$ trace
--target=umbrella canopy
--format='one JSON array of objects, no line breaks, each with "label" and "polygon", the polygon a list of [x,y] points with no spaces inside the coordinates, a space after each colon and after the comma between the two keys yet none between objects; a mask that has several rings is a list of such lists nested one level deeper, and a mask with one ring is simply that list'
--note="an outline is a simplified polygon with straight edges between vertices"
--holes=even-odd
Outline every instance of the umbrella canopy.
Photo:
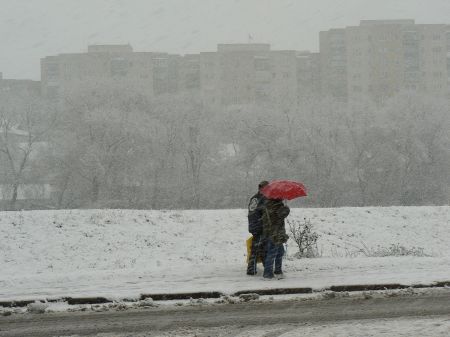
[{"label": "umbrella canopy", "polygon": [[291,200],[296,198],[301,197],[307,196],[307,191],[305,186],[301,183],[293,181],[287,180],[276,180],[271,182],[260,191],[266,197],[270,199],[276,199]]}]

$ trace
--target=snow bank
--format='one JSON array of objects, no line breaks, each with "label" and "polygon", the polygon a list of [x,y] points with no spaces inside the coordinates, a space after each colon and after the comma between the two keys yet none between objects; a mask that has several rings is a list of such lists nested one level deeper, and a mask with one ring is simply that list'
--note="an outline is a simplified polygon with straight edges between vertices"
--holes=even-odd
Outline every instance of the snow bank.
[{"label": "snow bank", "polygon": [[[261,286],[259,278],[249,278],[244,275],[246,254],[244,241],[248,238],[246,210],[155,211],[121,210],[64,210],[50,211],[0,212],[0,299],[38,298],[56,296],[98,295],[119,296],[135,296],[143,292],[202,290],[231,290]],[[372,281],[376,279],[417,282],[450,279],[449,263],[450,259],[450,207],[388,207],[376,208],[293,209],[289,218],[299,220],[310,219],[320,236],[318,243],[323,258],[297,261],[291,257],[296,251],[294,242],[289,241],[286,268],[289,278],[283,281],[286,286],[299,284],[316,287],[351,281]],[[392,244],[423,248],[428,257],[365,258],[357,252],[364,248],[388,247]]]}]

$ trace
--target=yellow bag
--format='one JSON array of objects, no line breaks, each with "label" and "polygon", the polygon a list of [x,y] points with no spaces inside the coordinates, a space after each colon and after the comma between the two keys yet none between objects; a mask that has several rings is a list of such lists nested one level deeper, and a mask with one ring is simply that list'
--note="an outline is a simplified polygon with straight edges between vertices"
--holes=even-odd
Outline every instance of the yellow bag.
[{"label": "yellow bag", "polygon": [[[246,240],[247,254],[247,263],[249,263],[250,258],[251,254],[253,238],[253,236],[251,236]],[[257,259],[257,263],[263,263],[263,256],[262,256],[259,254],[258,253]]]},{"label": "yellow bag", "polygon": [[251,250],[252,246],[253,236],[251,236],[246,240],[247,254],[247,263],[249,263],[249,261],[251,254]]}]

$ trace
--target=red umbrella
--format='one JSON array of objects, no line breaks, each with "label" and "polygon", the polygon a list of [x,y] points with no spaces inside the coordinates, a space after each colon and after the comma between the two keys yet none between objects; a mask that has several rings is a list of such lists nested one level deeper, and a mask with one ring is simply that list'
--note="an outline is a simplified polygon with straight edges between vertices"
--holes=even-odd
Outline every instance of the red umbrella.
[{"label": "red umbrella", "polygon": [[301,183],[293,181],[287,180],[274,180],[264,187],[261,192],[264,196],[270,199],[278,199],[291,200],[296,198],[301,197],[307,196],[307,191],[305,186]]}]

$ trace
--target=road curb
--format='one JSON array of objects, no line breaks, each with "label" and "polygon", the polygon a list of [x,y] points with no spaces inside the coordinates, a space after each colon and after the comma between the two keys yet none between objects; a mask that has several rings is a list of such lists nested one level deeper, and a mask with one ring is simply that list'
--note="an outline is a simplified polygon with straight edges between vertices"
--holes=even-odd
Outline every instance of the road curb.
[{"label": "road curb", "polygon": [[[243,294],[253,293],[261,296],[266,295],[308,294],[315,292],[322,292],[326,291],[341,292],[373,291],[380,290],[398,290],[410,288],[437,288],[450,287],[450,281],[443,281],[430,284],[420,284],[406,285],[394,283],[388,284],[366,284],[346,285],[332,286],[316,290],[309,287],[281,288],[263,289],[257,289],[241,290],[228,295],[237,297]],[[16,307],[25,307],[29,304],[37,302],[53,302],[66,302],[70,305],[93,304],[100,304],[111,303],[115,301],[104,297],[63,297],[58,299],[32,300],[8,301],[0,301],[0,307],[5,307],[9,308]],[[197,292],[175,293],[141,294],[139,300],[151,299],[155,301],[196,299],[205,298],[219,298],[227,294],[216,291],[210,292]],[[123,299],[123,301],[130,302],[137,301],[130,299]]]},{"label": "road curb", "polygon": [[26,300],[23,300],[19,301],[4,301],[0,302],[0,307],[23,307],[27,306],[27,305],[35,302],[36,301]]},{"label": "road curb", "polygon": [[[365,291],[388,290],[397,290],[404,289],[412,287],[410,286],[399,284],[369,284],[367,285],[348,285],[332,286],[323,290],[326,290],[336,292],[348,292]],[[432,287],[431,284],[428,288]]]},{"label": "road curb", "polygon": [[90,304],[99,304],[110,303],[113,301],[103,297],[86,297],[78,298],[66,297],[68,298],[63,298],[62,301],[66,301],[69,305],[73,305]]},{"label": "road curb", "polygon": [[302,287],[304,288],[282,288],[266,289],[248,290],[244,290],[233,293],[232,296],[238,296],[243,294],[254,293],[260,295],[275,295],[296,294],[305,294],[312,293],[314,289],[306,287]]},{"label": "road curb", "polygon": [[204,298],[219,298],[223,296],[224,296],[224,294],[220,292],[194,292],[190,293],[178,293],[156,294],[143,294],[140,296],[140,300],[142,300],[150,298],[154,300],[154,301],[173,300],[195,299]]}]

